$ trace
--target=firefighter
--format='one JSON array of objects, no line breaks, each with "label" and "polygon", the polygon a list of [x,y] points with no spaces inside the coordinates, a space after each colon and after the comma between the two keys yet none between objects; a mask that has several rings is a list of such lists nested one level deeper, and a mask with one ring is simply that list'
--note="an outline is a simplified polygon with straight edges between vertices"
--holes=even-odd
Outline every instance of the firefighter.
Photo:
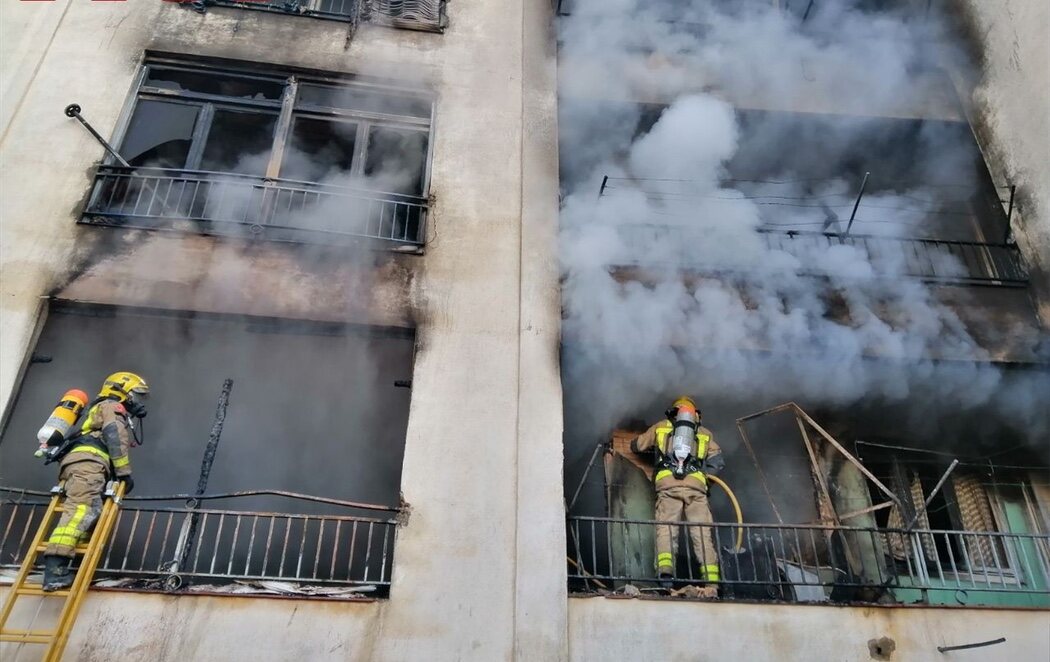
[{"label": "firefighter", "polygon": [[100,513],[107,480],[114,479],[125,482],[125,493],[130,493],[134,486],[128,448],[137,445],[131,419],[145,417],[149,388],[144,378],[130,372],[117,372],[106,378],[97,397],[91,405],[80,429],[71,436],[62,449],[59,480],[64,483],[63,514],[49,538],[44,557],[43,591],[54,591],[72,585],[75,575],[71,567],[77,545],[84,542]]},{"label": "firefighter", "polygon": [[[630,443],[634,453],[656,452],[654,480],[656,493],[655,520],[676,523],[668,526],[658,526],[655,534],[657,572],[662,585],[667,588],[672,587],[680,521],[710,525],[713,521],[707,498],[708,488],[707,474],[717,474],[724,466],[724,460],[710,430],[700,425],[701,414],[692,398],[683,395],[666,411],[666,419],[655,424]],[[716,583],[720,580],[719,562],[710,527],[688,527],[701,581],[705,583],[703,595],[713,597],[717,595]]]}]

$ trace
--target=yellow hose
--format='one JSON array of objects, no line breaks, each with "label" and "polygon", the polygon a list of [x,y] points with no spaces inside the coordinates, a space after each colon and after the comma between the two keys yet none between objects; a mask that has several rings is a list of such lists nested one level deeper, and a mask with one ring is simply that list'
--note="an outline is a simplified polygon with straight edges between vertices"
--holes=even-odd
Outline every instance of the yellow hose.
[{"label": "yellow hose", "polygon": [[[738,524],[743,524],[742,511],[738,501],[729,486],[722,480],[716,476],[707,473],[706,477],[720,486],[728,496],[734,507]],[[737,526],[736,549],[737,553],[742,550],[743,527]]]}]

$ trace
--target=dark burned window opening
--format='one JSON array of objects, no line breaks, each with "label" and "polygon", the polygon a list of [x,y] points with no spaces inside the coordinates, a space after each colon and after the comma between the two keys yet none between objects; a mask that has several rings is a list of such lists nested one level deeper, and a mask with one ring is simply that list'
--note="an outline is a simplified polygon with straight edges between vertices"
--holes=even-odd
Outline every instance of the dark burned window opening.
[{"label": "dark burned window opening", "polygon": [[[404,516],[398,496],[409,394],[394,383],[411,377],[413,330],[252,316],[90,305],[55,301],[36,347],[54,359],[44,367],[29,366],[0,439],[0,568],[18,568],[45,510],[58,465],[45,466],[27,451],[43,409],[51,408],[54,390],[97,387],[94,381],[113,368],[104,356],[83,351],[103,338],[121,345],[130,368],[147,376],[155,394],[142,447],[132,452],[131,462],[139,486],[123,505],[113,535],[100,560],[98,576],[109,587],[143,590],[294,595],[298,597],[369,598],[386,596],[390,589],[396,531]],[[234,380],[224,427],[203,499],[193,502],[223,376]],[[265,379],[266,374],[281,374],[280,381]]]},{"label": "dark burned window opening", "polygon": [[110,158],[100,166],[83,222],[105,225],[171,229],[309,243],[346,243],[369,239],[385,243],[421,245],[424,239],[432,135],[433,97],[424,91],[358,78],[149,56],[114,143],[133,169],[123,168]]},{"label": "dark burned window opening", "polygon": [[355,26],[362,21],[393,27],[442,33],[447,24],[446,0],[191,0],[183,0],[180,4],[185,4],[202,14],[211,6],[256,10],[344,22]]},{"label": "dark burned window opening", "polygon": [[[704,583],[698,568],[712,561],[698,557],[688,539],[708,530],[713,539],[720,567],[719,596],[722,600],[884,604],[977,605],[989,607],[1050,607],[1050,475],[1045,465],[1030,466],[999,456],[993,462],[968,459],[952,466],[952,457],[901,455],[902,445],[884,446],[891,454],[866,450],[863,463],[797,405],[789,403],[737,420],[744,449],[753,461],[753,470],[738,465],[729,480],[739,493],[749,493],[742,525],[723,515],[710,524],[678,523],[671,526],[678,536],[671,595],[690,597],[689,590]],[[588,465],[604,464],[604,511],[592,516],[595,504],[567,513],[568,579],[570,593],[667,594],[656,578],[654,540],[658,530],[669,525],[654,520],[651,466],[640,461],[627,446],[636,433],[617,429],[608,445],[597,447]],[[585,470],[570,502],[572,508],[589,475]],[[764,493],[771,502],[768,510],[754,496]],[[747,431],[762,416],[762,427]],[[949,466],[954,468],[936,489]]]}]

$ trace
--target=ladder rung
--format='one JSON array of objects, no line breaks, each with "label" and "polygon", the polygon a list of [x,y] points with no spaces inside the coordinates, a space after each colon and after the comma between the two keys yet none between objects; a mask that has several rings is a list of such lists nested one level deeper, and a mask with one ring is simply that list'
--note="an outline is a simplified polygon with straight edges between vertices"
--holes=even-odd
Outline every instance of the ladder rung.
[{"label": "ladder rung", "polygon": [[[89,545],[78,545],[74,550],[76,554],[84,554],[89,550]],[[38,553],[42,553],[45,552],[48,546],[47,544],[43,544],[37,547],[33,550]]]},{"label": "ladder rung", "polygon": [[32,631],[28,632],[20,631],[4,631],[0,636],[0,641],[9,642],[34,643],[41,644],[50,644],[58,633],[43,631]]},{"label": "ladder rung", "polygon": [[34,586],[32,587],[23,586],[14,590],[19,595],[28,595],[45,596],[64,597],[70,595],[70,590],[58,590],[47,592],[43,591],[43,589]]}]

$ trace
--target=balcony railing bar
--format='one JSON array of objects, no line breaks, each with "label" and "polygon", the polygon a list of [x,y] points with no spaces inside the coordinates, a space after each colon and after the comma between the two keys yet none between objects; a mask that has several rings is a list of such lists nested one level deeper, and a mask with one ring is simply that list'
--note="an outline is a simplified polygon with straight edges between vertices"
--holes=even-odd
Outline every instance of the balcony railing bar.
[{"label": "balcony railing bar", "polygon": [[355,24],[366,18],[369,22],[396,27],[428,31],[442,31],[446,22],[444,0],[202,0],[198,0],[194,7],[220,6],[296,15]]},{"label": "balcony railing bar", "polygon": [[[981,286],[1026,287],[1030,279],[1018,247],[1013,244],[999,244],[960,240],[829,233],[814,231],[789,230],[766,226],[755,229],[769,249],[783,251],[803,259],[811,255],[806,252],[838,245],[852,246],[864,252],[871,261],[875,275],[895,276],[903,275],[934,283]],[[694,232],[688,227],[648,225],[624,225],[616,227],[625,245],[634,245],[639,233],[652,232],[654,239]],[[705,269],[732,271],[742,265],[733,265],[732,256],[726,256],[724,263],[703,265]],[[804,266],[803,272],[818,276],[823,273],[819,264]],[[689,264],[682,260],[680,266],[689,269]]]},{"label": "balcony railing bar", "polygon": [[[126,503],[119,514],[115,529],[98,569],[99,575],[159,580],[165,577],[182,541],[170,534],[193,515],[201,517],[191,564],[177,572],[181,577],[194,580],[255,580],[278,579],[312,585],[389,587],[392,540],[398,522],[396,518],[362,517],[344,514],[320,514],[282,513],[178,507],[156,507],[138,508]],[[0,566],[18,567],[48,503],[27,491],[0,488],[4,492],[19,496],[0,500],[1,548]],[[364,551],[358,544],[358,527],[368,528]],[[269,519],[264,542],[260,534],[259,518]],[[335,529],[335,538],[327,542],[325,534]],[[345,533],[351,533],[349,547],[344,544]],[[349,502],[356,509],[368,505]],[[396,510],[386,506],[374,506],[380,510]],[[358,554],[363,551],[365,559],[360,563]],[[339,501],[320,498],[319,503]]]},{"label": "balcony railing bar", "polygon": [[[1050,558],[1043,558],[1050,535],[988,531],[979,532],[938,529],[886,529],[808,524],[728,524],[670,523],[653,520],[572,516],[567,519],[574,560],[569,572],[570,581],[656,583],[655,568],[640,568],[638,549],[632,558],[627,540],[633,526],[635,538],[640,530],[671,526],[686,534],[697,527],[709,530],[720,553],[723,587],[776,587],[782,596],[793,590],[797,599],[830,600],[830,592],[842,588],[916,592],[927,601],[930,592],[963,590],[980,594],[1023,593],[1045,602],[1050,598]],[[697,570],[709,560],[696,558],[687,536],[682,534],[675,583],[682,584],[698,581]],[[723,547],[725,533],[744,530],[746,543],[737,553]],[[902,542],[903,552],[892,553],[889,541],[895,535]],[[621,559],[616,559],[616,536],[622,538]],[[822,592],[807,592],[806,587],[821,588]],[[1033,559],[1029,546],[1037,552]]]},{"label": "balcony railing bar", "polygon": [[[395,243],[421,245],[424,237],[428,200],[423,197],[351,187],[217,172],[139,168],[131,170],[120,166],[99,166],[83,223],[150,228],[187,221],[202,223],[213,233],[238,236],[266,233],[267,239],[317,241],[319,237],[371,239]],[[176,201],[171,203],[174,189],[178,189]]]}]

